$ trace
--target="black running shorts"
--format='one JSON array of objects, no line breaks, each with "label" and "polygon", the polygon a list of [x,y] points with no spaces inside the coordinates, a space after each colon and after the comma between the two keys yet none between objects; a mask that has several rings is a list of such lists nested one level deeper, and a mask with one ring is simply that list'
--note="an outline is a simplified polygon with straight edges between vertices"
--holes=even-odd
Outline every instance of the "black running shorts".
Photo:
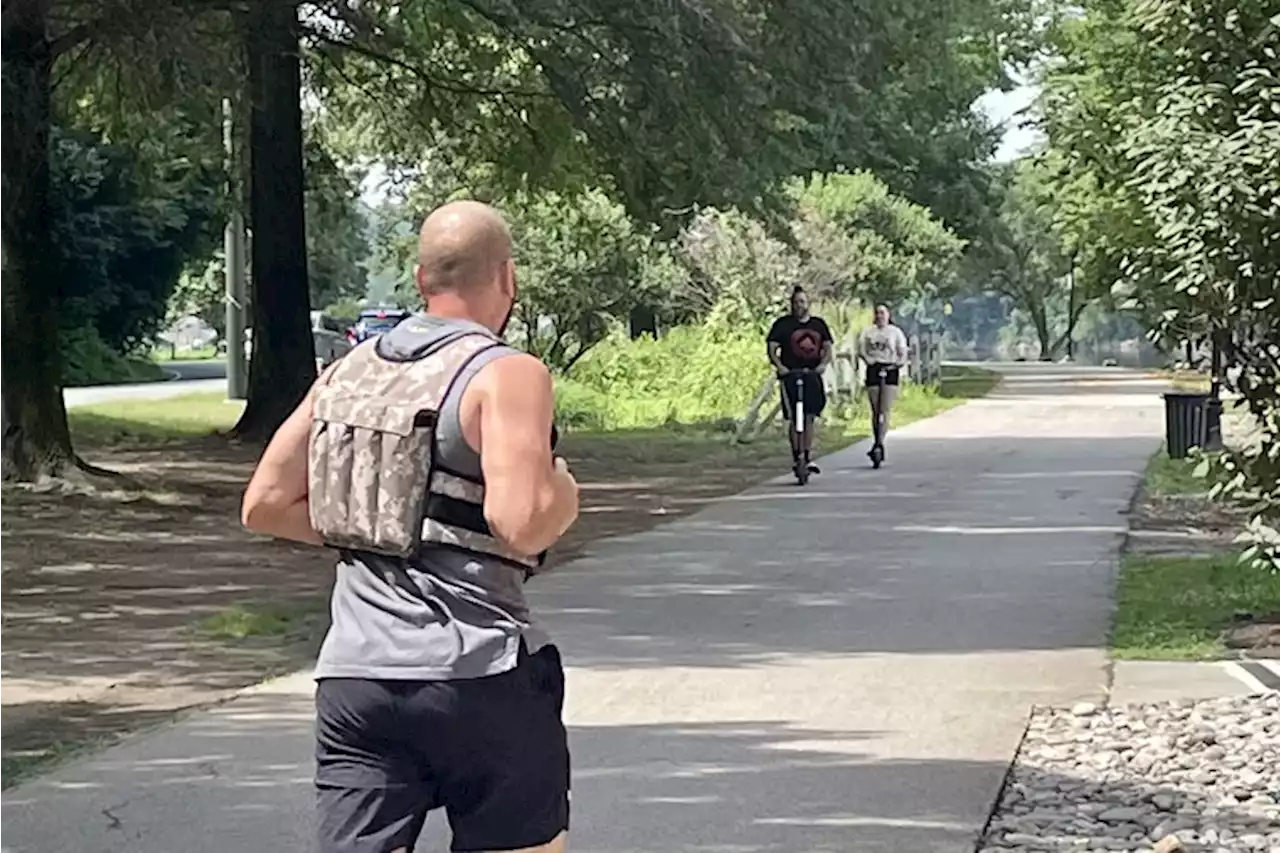
[{"label": "black running shorts", "polygon": [[[868,365],[865,374],[865,383],[867,388],[872,388],[878,385],[879,379],[878,374],[882,367],[881,365]],[[888,386],[898,386],[900,383],[900,368],[896,366],[890,366],[885,369],[885,384]]]},{"label": "black running shorts", "polygon": [[[803,382],[804,397],[802,406],[806,414],[812,417],[820,417],[827,403],[825,388],[821,375],[817,373],[805,373],[798,376]],[[793,407],[800,394],[796,375],[781,376],[782,400],[782,409],[784,417],[790,421],[792,415]]]},{"label": "black running shorts", "polygon": [[453,851],[504,851],[544,845],[568,828],[570,768],[566,731],[561,719],[565,681],[558,651],[551,645],[532,655],[522,652],[519,665],[509,672],[477,679],[433,682],[322,678],[317,686],[317,824],[319,853],[386,853],[403,848],[412,851],[429,811],[444,807],[453,832]]}]

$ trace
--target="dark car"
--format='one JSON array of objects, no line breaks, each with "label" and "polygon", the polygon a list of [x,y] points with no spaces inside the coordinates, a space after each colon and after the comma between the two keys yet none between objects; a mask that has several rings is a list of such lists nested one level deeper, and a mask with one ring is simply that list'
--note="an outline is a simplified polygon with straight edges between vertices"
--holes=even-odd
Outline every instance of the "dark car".
[{"label": "dark car", "polygon": [[368,309],[361,312],[354,327],[353,332],[356,343],[360,342],[390,330],[411,316],[411,312],[394,308],[380,308],[378,309]]}]

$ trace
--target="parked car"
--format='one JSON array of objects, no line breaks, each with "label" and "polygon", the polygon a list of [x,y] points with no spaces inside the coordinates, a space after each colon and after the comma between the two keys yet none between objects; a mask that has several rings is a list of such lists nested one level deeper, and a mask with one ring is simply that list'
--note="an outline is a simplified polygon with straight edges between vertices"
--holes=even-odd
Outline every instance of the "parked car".
[{"label": "parked car", "polygon": [[341,323],[320,311],[311,311],[311,318],[314,346],[318,369],[323,369],[351,350],[352,344],[346,335]]},{"label": "parked car", "polygon": [[[310,317],[317,369],[322,370],[351,350],[353,345],[339,322],[321,311],[311,311]],[[252,329],[244,329],[244,350],[246,362],[250,359],[252,347]]]},{"label": "parked car", "polygon": [[397,308],[384,308],[365,309],[360,313],[353,331],[356,343],[358,343],[390,330],[411,316],[411,312]]}]

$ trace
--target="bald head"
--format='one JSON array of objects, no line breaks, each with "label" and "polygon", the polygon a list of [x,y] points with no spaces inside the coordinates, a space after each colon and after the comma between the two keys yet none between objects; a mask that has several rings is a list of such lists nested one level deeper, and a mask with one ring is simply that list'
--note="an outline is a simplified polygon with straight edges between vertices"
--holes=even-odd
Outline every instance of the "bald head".
[{"label": "bald head", "polygon": [[511,257],[511,238],[508,228],[499,213],[488,205],[474,201],[458,201],[446,204],[432,212],[425,220],[420,231],[418,249],[418,284],[424,298],[448,292],[464,295],[498,282],[502,277]]}]

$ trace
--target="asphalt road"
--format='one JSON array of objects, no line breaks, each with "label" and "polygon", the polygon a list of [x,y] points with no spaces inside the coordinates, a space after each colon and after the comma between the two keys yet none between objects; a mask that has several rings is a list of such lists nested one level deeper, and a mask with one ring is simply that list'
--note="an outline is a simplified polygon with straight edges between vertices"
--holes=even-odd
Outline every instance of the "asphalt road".
[{"label": "asphalt road", "polygon": [[[871,471],[862,445],[822,459],[823,473],[802,490],[781,478],[654,530],[597,543],[588,555],[531,584],[533,602],[562,648],[568,668],[567,706],[574,763],[572,850],[590,853],[972,853],[1033,706],[1102,699],[1110,685],[1105,643],[1118,557],[1132,494],[1162,435],[1161,385],[1123,370],[1030,364],[1002,367],[1007,380],[991,397],[891,433],[885,468]],[[306,849],[312,800],[311,681],[300,673],[6,793],[3,806],[4,850],[18,853],[82,849],[110,853],[236,853]],[[417,850],[447,850],[444,822],[434,815]]]},{"label": "asphalt road", "polygon": [[226,361],[209,359],[201,360],[168,362],[161,366],[172,375],[170,380],[157,382],[111,385],[64,389],[64,401],[68,408],[116,401],[160,399],[226,389]]}]

